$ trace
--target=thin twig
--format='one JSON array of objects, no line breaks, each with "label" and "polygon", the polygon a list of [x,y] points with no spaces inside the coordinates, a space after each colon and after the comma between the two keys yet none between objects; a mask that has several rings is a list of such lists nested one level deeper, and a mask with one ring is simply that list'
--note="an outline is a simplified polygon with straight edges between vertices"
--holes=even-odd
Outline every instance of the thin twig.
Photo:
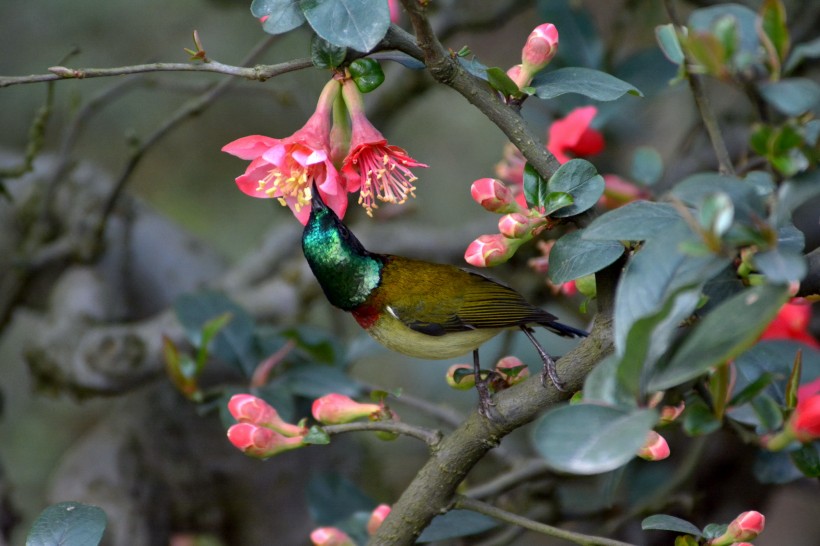
[{"label": "thin twig", "polygon": [[[702,76],[693,73],[687,68],[686,75],[693,97],[718,160],[720,174],[730,175],[734,174],[733,165],[716,117],[705,92]],[[669,19],[680,34],[684,30],[677,13],[674,4],[674,0],[663,0]],[[692,65],[691,56],[685,47],[683,49],[686,65]]]},{"label": "thin twig", "polygon": [[206,72],[223,74],[258,81],[263,81],[282,74],[311,67],[313,62],[306,57],[272,65],[261,65],[250,67],[230,65],[211,60],[204,63],[173,63],[161,62],[127,66],[106,68],[72,68],[61,66],[49,67],[50,74],[36,74],[25,76],[0,76],[0,88],[14,85],[85,78],[106,77],[155,72]]},{"label": "thin twig", "polygon": [[374,422],[356,422],[334,425],[329,425],[322,427],[327,434],[332,435],[351,432],[370,431],[377,431],[393,433],[404,435],[418,439],[424,442],[431,449],[436,447],[441,440],[442,436],[440,431],[417,426],[402,422],[394,421],[378,421]]},{"label": "thin twig", "polygon": [[530,459],[525,462],[517,464],[512,470],[499,475],[487,482],[470,489],[464,493],[465,496],[476,499],[481,499],[500,494],[524,482],[540,476],[551,471],[543,459]]},{"label": "thin twig", "polygon": [[471,510],[486,515],[504,522],[513,524],[546,535],[566,540],[584,546],[635,546],[631,544],[603,537],[599,537],[565,530],[529,519],[498,508],[492,505],[463,495],[455,497],[454,508]]}]

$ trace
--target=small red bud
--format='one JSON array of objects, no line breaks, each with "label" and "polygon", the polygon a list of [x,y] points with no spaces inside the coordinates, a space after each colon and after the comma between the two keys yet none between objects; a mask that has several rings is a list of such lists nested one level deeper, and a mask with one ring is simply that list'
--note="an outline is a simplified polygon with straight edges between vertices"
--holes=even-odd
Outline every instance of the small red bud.
[{"label": "small red bud", "polygon": [[525,380],[530,376],[529,370],[523,362],[518,358],[514,356],[507,356],[498,361],[495,368],[497,372],[498,372],[504,376],[508,386],[512,386]]},{"label": "small red bud", "polygon": [[311,532],[310,539],[314,546],[356,546],[352,539],[344,532],[334,527],[321,527],[323,528],[318,528]]},{"label": "small red bud", "polygon": [[523,72],[533,75],[545,67],[557,53],[559,38],[558,32],[556,28],[553,24],[548,23],[537,26],[530,34],[522,50],[522,56]]},{"label": "small red bud", "polygon": [[502,216],[498,223],[499,232],[507,238],[521,238],[531,233],[532,227],[529,218],[523,214],[516,212]]},{"label": "small red bud", "polygon": [[681,401],[678,405],[674,406],[663,406],[660,411],[660,419],[659,424],[664,425],[669,424],[676,420],[683,412],[685,408],[685,401]]},{"label": "small red bud", "polygon": [[288,423],[281,419],[277,411],[265,401],[259,398],[249,394],[235,394],[230,400],[228,404],[228,408],[232,416],[240,423],[249,423],[258,425],[272,429],[286,436],[292,437],[304,435],[307,431],[301,427]]},{"label": "small red bud", "polygon": [[500,234],[482,235],[472,242],[468,247],[465,253],[465,261],[474,266],[479,267],[486,267],[496,265],[505,262],[511,257],[515,250],[519,245],[516,240],[509,239]]},{"label": "small red bud", "polygon": [[519,89],[527,86],[531,83],[532,79],[531,75],[523,71],[523,65],[519,64],[513,66],[507,70],[506,74],[511,79],[518,85]]},{"label": "small red bud", "polygon": [[755,511],[747,511],[736,517],[729,525],[726,532],[721,536],[711,540],[709,546],[726,546],[734,544],[741,541],[751,540],[758,536],[764,530],[765,524],[765,516],[759,512]]},{"label": "small red bud", "polygon": [[271,429],[249,423],[240,423],[230,427],[227,432],[229,441],[248,456],[265,459],[284,451],[295,449],[303,446],[303,437],[299,436],[291,438],[285,436]]},{"label": "small red bud", "polygon": [[496,179],[490,178],[483,178],[475,181],[471,187],[471,194],[473,199],[488,211],[500,213],[513,212],[519,210],[511,190],[502,182]]},{"label": "small red bud", "polygon": [[375,534],[378,529],[389,514],[391,510],[390,506],[386,504],[380,504],[371,514],[370,518],[367,524],[367,530],[370,535]]},{"label": "small red bud", "polygon": [[649,461],[657,461],[665,459],[670,456],[670,450],[666,441],[661,435],[654,431],[650,431],[647,436],[647,440],[643,447],[638,451],[637,456]]},{"label": "small red bud", "polygon": [[369,404],[359,403],[347,396],[339,394],[332,393],[315,400],[312,406],[312,414],[316,420],[324,424],[341,424],[351,422],[363,418],[367,418],[376,413],[381,412],[382,408],[379,404]]}]

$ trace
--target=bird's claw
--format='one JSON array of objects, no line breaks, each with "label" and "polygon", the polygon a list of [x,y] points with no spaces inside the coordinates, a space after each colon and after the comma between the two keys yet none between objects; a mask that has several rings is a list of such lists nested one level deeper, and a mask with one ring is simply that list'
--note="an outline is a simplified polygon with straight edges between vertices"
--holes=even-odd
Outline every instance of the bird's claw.
[{"label": "bird's claw", "polygon": [[547,355],[547,357],[544,361],[544,365],[541,374],[541,383],[545,389],[548,385],[548,379],[558,391],[565,392],[566,388],[565,383],[561,381],[558,376],[554,360]]}]

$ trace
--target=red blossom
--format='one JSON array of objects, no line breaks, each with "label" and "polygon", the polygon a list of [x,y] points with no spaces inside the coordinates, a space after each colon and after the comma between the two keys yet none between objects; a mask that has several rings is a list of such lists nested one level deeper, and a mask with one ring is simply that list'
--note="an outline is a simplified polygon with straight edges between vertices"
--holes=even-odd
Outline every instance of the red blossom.
[{"label": "red blossom", "polygon": [[604,141],[601,133],[591,128],[590,124],[597,113],[597,108],[592,105],[575,109],[562,119],[554,121],[549,129],[547,148],[556,158],[562,164],[576,157],[587,157],[601,152],[604,148]]},{"label": "red blossom", "polygon": [[305,125],[289,137],[278,139],[260,135],[252,135],[238,139],[224,146],[221,150],[251,162],[243,174],[236,178],[236,182],[241,191],[251,196],[259,198],[277,198],[282,205],[287,205],[302,224],[306,224],[310,211],[309,202],[315,184],[323,200],[339,217],[343,217],[347,206],[346,190],[330,158],[330,125],[332,104],[339,92],[339,83],[332,79],[325,87],[318,102],[316,110]]},{"label": "red blossom", "polygon": [[229,441],[248,456],[265,459],[281,452],[298,448],[304,445],[302,436],[292,437],[287,437],[271,429],[250,423],[240,423],[230,427],[227,432]]},{"label": "red blossom", "polygon": [[811,305],[799,298],[794,298],[782,307],[775,318],[761,335],[760,339],[787,339],[799,341],[808,345],[816,349],[820,349],[820,343],[809,333],[808,328],[811,315]]},{"label": "red blossom", "polygon": [[794,411],[789,421],[789,426],[797,440],[804,443],[813,441],[820,438],[820,378],[802,386],[798,390],[798,401]]},{"label": "red blossom", "polygon": [[409,156],[405,150],[397,146],[388,144],[387,140],[370,122],[366,117],[360,93],[352,80],[348,80],[343,87],[344,98],[351,117],[352,128],[349,152],[343,163],[342,174],[345,178],[348,191],[360,191],[359,202],[371,217],[373,209],[377,208],[376,199],[386,202],[400,204],[404,203],[409,196],[414,196],[415,187],[412,183],[418,178],[411,172],[410,167],[428,167]]}]

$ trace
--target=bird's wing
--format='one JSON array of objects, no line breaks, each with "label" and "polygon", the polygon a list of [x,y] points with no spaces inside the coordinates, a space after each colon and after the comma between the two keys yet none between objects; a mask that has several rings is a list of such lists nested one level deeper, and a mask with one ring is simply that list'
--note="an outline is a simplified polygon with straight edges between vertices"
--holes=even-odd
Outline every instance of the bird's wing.
[{"label": "bird's wing", "polygon": [[392,256],[383,270],[382,287],[391,291],[386,311],[412,329],[430,335],[440,335],[467,330],[504,328],[536,323],[550,323],[555,320],[555,316],[530,304],[516,291],[483,275],[448,265],[422,262]]}]

